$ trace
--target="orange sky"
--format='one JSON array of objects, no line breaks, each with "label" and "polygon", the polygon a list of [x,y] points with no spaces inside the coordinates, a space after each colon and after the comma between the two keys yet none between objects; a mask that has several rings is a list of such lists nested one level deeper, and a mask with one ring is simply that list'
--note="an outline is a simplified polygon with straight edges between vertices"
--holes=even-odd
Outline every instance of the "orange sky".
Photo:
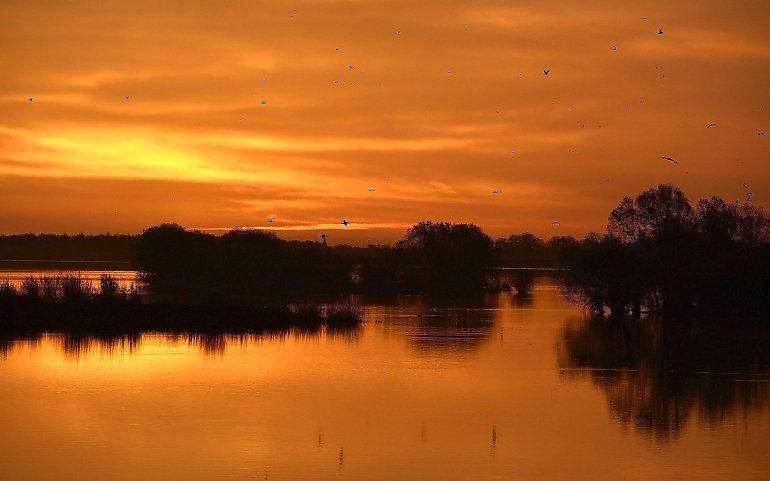
[{"label": "orange sky", "polygon": [[[135,233],[161,222],[176,222],[191,228],[271,227],[284,237],[315,239],[319,232],[329,232],[331,242],[393,242],[418,220],[474,222],[495,238],[529,230],[542,237],[604,231],[609,211],[623,198],[661,183],[674,183],[694,201],[710,195],[745,200],[747,188],[757,194],[752,203],[770,206],[770,142],[756,133],[770,131],[770,2],[760,1],[415,1],[213,1],[3,0],[0,11],[0,232]],[[660,156],[677,158],[677,166]]]}]

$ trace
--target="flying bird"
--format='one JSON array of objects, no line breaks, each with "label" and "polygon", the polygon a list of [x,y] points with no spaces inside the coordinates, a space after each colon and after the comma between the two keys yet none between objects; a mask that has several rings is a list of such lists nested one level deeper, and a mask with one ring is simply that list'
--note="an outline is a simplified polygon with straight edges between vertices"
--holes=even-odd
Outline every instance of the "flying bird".
[{"label": "flying bird", "polygon": [[342,225],[347,226],[349,223],[350,222],[345,219],[343,219],[341,223]]},{"label": "flying bird", "polygon": [[715,123],[712,123],[708,125],[707,128],[713,127],[717,127],[719,126]]},{"label": "flying bird", "polygon": [[30,96],[29,101],[32,102],[33,100],[32,96],[31,98]]},{"label": "flying bird", "polygon": [[663,33],[663,32],[662,28],[659,28],[659,31],[657,33],[658,35],[662,35]]},{"label": "flying bird", "polygon": [[268,222],[271,223],[273,222],[275,218],[270,218],[269,217]]},{"label": "flying bird", "polygon": [[550,69],[543,69],[544,75],[547,75],[545,76],[549,75],[550,71]]},{"label": "flying bird", "polygon": [[559,222],[558,221],[554,221],[553,220],[552,225],[559,225]]},{"label": "flying bird", "polygon": [[498,190],[494,190],[493,189],[492,194],[498,194],[502,191]]},{"label": "flying bird", "polygon": [[[765,138],[765,133],[763,132],[758,132],[757,135],[762,137]],[[30,101],[32,100],[31,98]]]},{"label": "flying bird", "polygon": [[674,159],[670,157],[664,156],[660,157],[665,160],[671,161],[673,164],[677,164],[678,162]]},{"label": "flying bird", "polygon": [[617,47],[613,45],[613,50],[617,50]]}]

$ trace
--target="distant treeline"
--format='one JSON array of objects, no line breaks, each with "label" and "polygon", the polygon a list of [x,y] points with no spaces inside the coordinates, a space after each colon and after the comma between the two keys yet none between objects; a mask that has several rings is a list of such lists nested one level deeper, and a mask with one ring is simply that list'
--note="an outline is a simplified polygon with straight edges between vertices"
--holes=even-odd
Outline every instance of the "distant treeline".
[{"label": "distant treeline", "polygon": [[275,233],[252,229],[235,229],[219,237],[172,224],[148,227],[141,236],[71,236],[33,235],[0,237],[0,258],[127,260],[145,277],[154,293],[182,295],[197,302],[220,304],[259,296],[352,293],[465,292],[483,289],[515,289],[524,294],[533,286],[531,271],[502,272],[499,267],[545,267],[566,269],[560,281],[567,298],[594,311],[636,315],[646,312],[680,316],[694,314],[735,319],[770,318],[770,215],[750,203],[727,203],[716,196],[693,205],[681,190],[671,185],[659,185],[632,198],[627,196],[610,214],[606,234],[591,234],[579,242],[568,235],[544,241],[527,232],[495,241],[475,225],[425,221],[408,228],[403,239],[392,246],[328,246],[323,242],[280,240]]},{"label": "distant treeline", "polygon": [[[107,234],[90,235],[80,234],[75,235],[59,234],[20,234],[16,235],[0,235],[0,260],[67,261],[76,261],[135,262],[137,245],[141,239],[141,235]],[[501,267],[554,268],[561,267],[559,254],[565,246],[576,242],[571,236],[556,236],[547,241],[542,240],[530,232],[514,234],[507,238],[497,239],[493,244],[496,251],[496,264]],[[388,246],[375,246],[359,247],[340,245],[331,248],[343,251],[352,251],[369,252],[380,249],[388,249]]]},{"label": "distant treeline", "polygon": [[[531,288],[531,275],[524,273],[500,278],[495,267],[560,268],[560,251],[576,242],[572,237],[556,237],[546,242],[529,233],[517,234],[494,241],[475,225],[438,222],[421,222],[410,228],[396,245],[371,245],[363,247],[345,245],[329,246],[321,242],[280,240],[274,233],[257,230],[235,229],[221,236],[185,229],[177,224],[165,224],[148,228],[142,235],[74,235],[32,234],[0,236],[0,260],[30,260],[61,268],[57,261],[99,261],[129,262],[130,266],[144,273],[152,285],[184,291],[189,290],[215,296],[241,291],[260,294],[317,292],[412,292],[477,290],[482,287],[507,288],[511,282],[521,291]],[[88,269],[85,263],[76,269]]]},{"label": "distant treeline", "polygon": [[539,266],[554,267],[558,265],[558,250],[575,242],[570,237],[543,242],[531,234],[517,235],[495,241],[475,225],[425,221],[417,224],[407,230],[404,238],[394,246],[379,246],[355,247],[344,245],[331,247],[321,242],[280,240],[274,233],[257,230],[235,229],[221,236],[187,230],[177,224],[164,224],[146,229],[137,243],[135,254],[136,267],[159,292],[198,292],[205,296],[223,297],[244,295],[361,292],[391,293],[400,292],[459,292],[490,288],[508,287],[496,268],[510,262],[518,262],[522,267]]},{"label": "distant treeline", "polygon": [[635,314],[653,312],[679,317],[693,314],[725,320],[770,319],[770,217],[763,209],[747,203],[728,203],[717,197],[700,200],[694,207],[681,190],[671,185],[660,185],[639,194],[635,198],[625,197],[619,206],[610,213],[606,235],[593,234],[564,251],[564,259],[569,270],[563,279],[563,292],[574,302],[581,303],[598,312],[610,311],[615,314]]},{"label": "distant treeline", "polygon": [[113,235],[109,234],[91,235],[80,234],[76,235],[34,234],[21,234],[19,235],[6,235],[0,236],[0,260],[74,261],[99,261],[130,262],[133,258],[136,243],[139,237],[134,235]]}]

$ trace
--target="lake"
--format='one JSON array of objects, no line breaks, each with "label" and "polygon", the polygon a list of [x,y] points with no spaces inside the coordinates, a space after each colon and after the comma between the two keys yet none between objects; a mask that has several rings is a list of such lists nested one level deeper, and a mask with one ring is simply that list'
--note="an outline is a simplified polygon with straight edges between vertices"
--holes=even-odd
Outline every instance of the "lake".
[{"label": "lake", "polygon": [[120,286],[128,288],[133,284],[137,287],[142,287],[143,283],[139,277],[138,272],[133,270],[97,269],[80,270],[43,268],[35,269],[31,269],[27,267],[15,269],[14,268],[0,268],[0,281],[6,280],[15,287],[19,288],[25,280],[31,277],[38,279],[42,277],[54,277],[64,275],[76,275],[89,282],[98,289],[101,276],[106,275],[110,276],[116,280]]},{"label": "lake", "polygon": [[276,333],[262,336],[173,336],[149,334],[132,338],[98,339],[51,335],[0,341],[0,478],[11,480],[205,480],[228,479],[293,480],[676,480],[767,480],[770,475],[770,378],[766,332],[743,329],[729,333],[691,324],[673,330],[654,319],[613,323],[593,320],[566,302],[552,282],[542,277],[531,296],[522,298],[506,293],[447,300],[408,295],[386,300],[358,299],[367,305],[366,322],[354,330]]}]

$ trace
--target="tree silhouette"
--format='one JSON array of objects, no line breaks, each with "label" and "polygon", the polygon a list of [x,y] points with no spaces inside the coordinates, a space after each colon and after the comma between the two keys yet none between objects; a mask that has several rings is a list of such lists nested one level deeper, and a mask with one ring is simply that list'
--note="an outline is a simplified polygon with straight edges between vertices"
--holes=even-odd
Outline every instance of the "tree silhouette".
[{"label": "tree silhouette", "polygon": [[568,298],[598,311],[608,308],[615,313],[639,312],[643,308],[649,311],[680,316],[697,310],[702,315],[726,318],[767,318],[770,314],[770,301],[766,293],[770,290],[770,219],[763,209],[747,204],[740,206],[726,203],[718,197],[700,201],[694,209],[682,191],[673,186],[664,184],[641,193],[635,198],[625,197],[619,206],[610,213],[606,236],[592,236],[567,251],[567,263],[570,269],[563,281],[563,290]]},{"label": "tree silhouette", "polygon": [[472,224],[454,224],[443,222],[432,222],[427,221],[419,223],[408,229],[404,239],[398,242],[397,247],[403,250],[410,259],[423,269],[421,280],[428,289],[449,290],[462,290],[482,287],[495,262],[494,244],[491,238],[478,227]]}]

